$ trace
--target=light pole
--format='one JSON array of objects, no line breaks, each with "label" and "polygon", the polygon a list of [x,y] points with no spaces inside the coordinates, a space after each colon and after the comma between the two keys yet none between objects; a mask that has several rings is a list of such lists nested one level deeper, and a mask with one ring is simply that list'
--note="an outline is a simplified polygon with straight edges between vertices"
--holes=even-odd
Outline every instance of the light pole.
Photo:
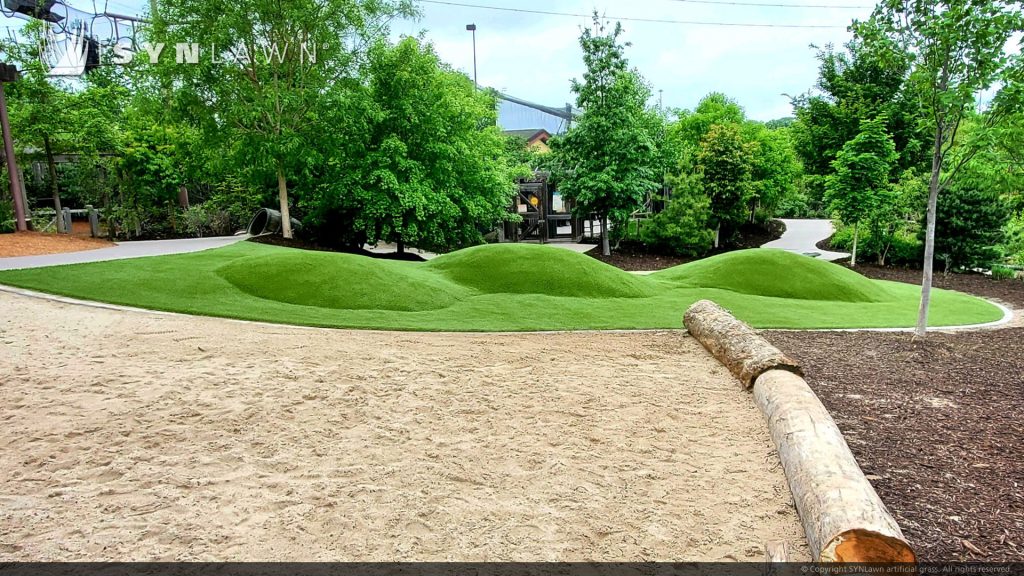
[{"label": "light pole", "polygon": [[477,88],[479,87],[477,73],[477,64],[476,49],[475,34],[477,27],[475,23],[473,24],[469,24],[465,27],[467,31],[471,31],[473,39],[473,73],[474,83]]}]

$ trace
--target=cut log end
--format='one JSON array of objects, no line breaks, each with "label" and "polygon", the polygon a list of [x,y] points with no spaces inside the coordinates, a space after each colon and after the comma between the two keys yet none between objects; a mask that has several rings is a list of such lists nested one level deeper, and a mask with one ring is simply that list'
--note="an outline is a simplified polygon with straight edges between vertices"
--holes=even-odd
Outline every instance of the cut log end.
[{"label": "cut log end", "polygon": [[868,530],[854,529],[842,533],[832,538],[822,550],[819,558],[819,562],[866,563],[916,563],[916,557],[912,549],[904,540]]}]

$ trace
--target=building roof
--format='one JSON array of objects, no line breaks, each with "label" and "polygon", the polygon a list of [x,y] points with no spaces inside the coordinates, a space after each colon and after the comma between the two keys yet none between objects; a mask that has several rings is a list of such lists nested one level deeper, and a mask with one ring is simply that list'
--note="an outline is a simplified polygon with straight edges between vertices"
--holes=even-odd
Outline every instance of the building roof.
[{"label": "building roof", "polygon": [[534,129],[506,130],[503,133],[507,135],[523,139],[529,142],[539,139],[546,140],[552,136],[546,129],[540,128],[532,128]]}]

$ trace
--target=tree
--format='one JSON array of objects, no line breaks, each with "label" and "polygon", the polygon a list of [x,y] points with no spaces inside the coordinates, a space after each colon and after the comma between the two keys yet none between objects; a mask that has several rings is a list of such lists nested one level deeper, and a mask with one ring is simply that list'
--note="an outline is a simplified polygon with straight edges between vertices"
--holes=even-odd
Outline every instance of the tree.
[{"label": "tree", "polygon": [[[977,95],[1020,70],[1019,58],[1009,58],[1006,48],[1010,38],[1024,27],[1017,3],[994,0],[887,0],[877,7],[868,23],[854,26],[855,30],[877,30],[899,43],[908,52],[914,55],[914,68],[910,79],[933,131],[921,302],[916,335],[923,338],[926,333],[932,283],[938,198],[941,192],[955,182],[960,169],[980,150],[987,128],[995,126],[1019,104],[1020,98],[997,99],[998,106],[985,117],[985,125],[976,133],[979,137],[967,142],[959,141],[957,136],[964,121],[973,111]],[[1003,89],[1018,95],[1018,83],[1012,82]]]},{"label": "tree", "polygon": [[710,200],[711,212],[710,224],[715,231],[715,247],[724,239],[729,240],[747,218],[747,204],[754,194],[752,183],[752,145],[744,141],[738,126],[717,124],[712,126],[702,140],[696,159],[696,167],[701,179],[704,192]]},{"label": "tree", "polygon": [[710,216],[710,200],[698,188],[678,187],[665,209],[652,217],[641,230],[641,238],[646,244],[668,250],[682,256],[701,256],[710,248],[714,233],[708,228],[708,220]]},{"label": "tree", "polygon": [[854,236],[851,265],[856,266],[859,225],[888,204],[890,176],[897,157],[894,143],[884,128],[884,118],[862,121],[860,133],[843,147],[832,164],[834,173],[827,178],[826,189],[826,199],[832,211],[838,214],[842,222],[854,225]]},{"label": "tree", "polygon": [[64,232],[63,219],[59,217],[62,206],[56,156],[62,154],[79,154],[95,159],[101,153],[115,152],[117,145],[117,131],[120,106],[126,97],[122,86],[106,81],[101,74],[96,80],[86,78],[75,90],[68,81],[48,77],[46,68],[39,57],[39,44],[44,41],[45,25],[40,21],[29,21],[21,31],[24,41],[12,41],[3,44],[2,48],[6,58],[18,65],[22,77],[10,86],[8,100],[13,135],[23,154],[39,155],[47,164],[47,181],[57,214],[56,225],[58,232]]},{"label": "tree", "polygon": [[407,37],[393,47],[381,41],[370,51],[368,68],[369,84],[366,94],[366,121],[351,170],[360,179],[349,183],[347,189],[334,189],[336,203],[349,204],[356,215],[352,224],[370,242],[397,242],[401,251],[406,244],[437,251],[454,249],[481,242],[481,231],[492,230],[496,224],[513,216],[507,211],[515,192],[513,173],[522,167],[506,153],[507,142],[497,126],[494,95],[476,90],[472,80],[441,63],[431,46]]},{"label": "tree", "polygon": [[662,178],[655,165],[656,148],[646,107],[651,92],[636,71],[629,68],[624,52],[625,46],[619,40],[623,29],[618,22],[610,31],[594,12],[593,27],[584,30],[580,38],[586,70],[581,81],[573,79],[572,90],[576,95],[576,105],[583,111],[566,135],[552,140],[552,146],[560,171],[558,177],[560,189],[564,197],[573,201],[576,214],[596,213],[602,222],[602,252],[610,256],[608,219],[623,220],[640,207],[647,193],[657,188]]},{"label": "tree", "polygon": [[[397,15],[414,13],[409,0],[238,0],[234,2],[210,2],[206,0],[152,0],[152,41],[157,45],[176,49],[175,59],[165,53],[156,68],[170,84],[188,86],[197,98],[193,113],[206,116],[207,138],[233,142],[238,164],[252,166],[255,175],[276,179],[284,237],[292,238],[288,181],[301,178],[325,163],[324,150],[316,144],[333,130],[324,120],[345,92],[358,85],[356,72],[368,45],[386,34],[385,22]],[[179,63],[191,56],[195,62],[190,64]]]},{"label": "tree", "polygon": [[1010,221],[1010,212],[1001,199],[997,191],[972,178],[962,178],[950,185],[940,198],[937,207],[935,247],[935,255],[944,262],[944,272],[959,268],[988,268],[998,257],[996,246],[1003,238],[1002,228]]}]

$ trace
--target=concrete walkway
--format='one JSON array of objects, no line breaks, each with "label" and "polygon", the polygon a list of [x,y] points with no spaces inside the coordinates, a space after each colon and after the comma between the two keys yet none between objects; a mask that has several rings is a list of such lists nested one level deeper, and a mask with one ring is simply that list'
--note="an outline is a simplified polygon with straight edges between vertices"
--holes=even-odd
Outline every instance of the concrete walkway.
[{"label": "concrete walkway", "polygon": [[781,249],[829,261],[841,260],[850,257],[850,253],[832,252],[816,248],[817,243],[830,237],[834,232],[834,227],[831,220],[821,219],[782,219],[787,229],[781,238],[763,245],[762,248],[772,248]]},{"label": "concrete walkway", "polygon": [[0,258],[0,270],[7,270],[44,267],[58,265],[105,261],[196,252],[226,246],[247,239],[247,235],[240,236],[123,242],[109,248],[47,255]]}]

